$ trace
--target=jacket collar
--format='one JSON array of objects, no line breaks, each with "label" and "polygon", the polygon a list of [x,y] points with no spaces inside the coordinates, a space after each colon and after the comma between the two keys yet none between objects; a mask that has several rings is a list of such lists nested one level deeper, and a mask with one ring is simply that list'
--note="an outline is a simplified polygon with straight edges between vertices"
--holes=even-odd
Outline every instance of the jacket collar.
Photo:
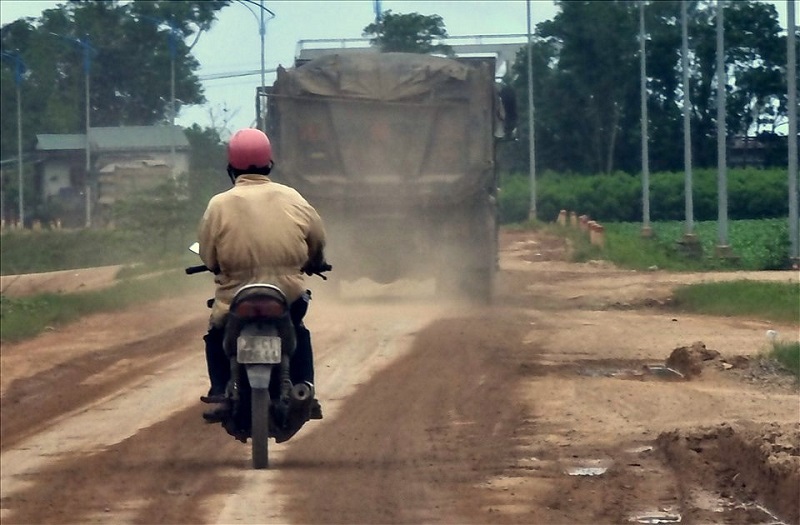
[{"label": "jacket collar", "polygon": [[268,176],[264,175],[254,174],[243,174],[236,177],[235,186],[246,185],[261,184],[271,182],[271,180]]}]

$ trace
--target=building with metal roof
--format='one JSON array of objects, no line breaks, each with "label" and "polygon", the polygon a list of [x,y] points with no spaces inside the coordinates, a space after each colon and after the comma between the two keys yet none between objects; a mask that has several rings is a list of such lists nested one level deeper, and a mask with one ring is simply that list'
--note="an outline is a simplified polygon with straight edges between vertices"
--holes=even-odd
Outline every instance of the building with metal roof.
[{"label": "building with metal roof", "polygon": [[103,127],[90,128],[88,148],[91,168],[88,178],[86,172],[86,159],[87,143],[85,134],[37,134],[37,156],[39,160],[37,167],[36,186],[44,201],[55,208],[66,210],[63,214],[80,216],[86,208],[86,187],[90,192],[90,205],[94,207],[110,205],[130,192],[155,185],[166,178],[188,171],[189,165],[189,143],[182,128],[165,125],[151,126]]}]

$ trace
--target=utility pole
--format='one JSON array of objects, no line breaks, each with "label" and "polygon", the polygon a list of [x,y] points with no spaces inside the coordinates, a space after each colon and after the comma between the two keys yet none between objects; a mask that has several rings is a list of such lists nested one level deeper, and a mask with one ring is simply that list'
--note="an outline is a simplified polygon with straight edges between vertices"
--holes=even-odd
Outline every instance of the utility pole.
[{"label": "utility pole", "polygon": [[170,21],[144,15],[140,15],[141,18],[148,20],[159,26],[165,23],[169,28],[168,46],[170,57],[170,97],[169,114],[170,124],[169,128],[170,144],[170,170],[173,177],[176,175],[176,152],[175,125],[174,123],[176,114],[175,93],[175,72],[176,50],[177,45],[176,40],[176,34],[179,34],[178,30],[174,27]]},{"label": "utility pole", "polygon": [[527,53],[528,99],[529,149],[530,190],[530,197],[529,220],[533,220],[537,219],[536,192],[535,146],[534,110],[533,89],[532,58],[532,42],[531,19],[531,1],[527,0]]},{"label": "utility pole", "polygon": [[692,167],[691,123],[690,118],[691,107],[688,42],[687,0],[681,0],[682,57],[681,58],[683,78],[683,107],[684,141],[685,189],[685,232],[681,244],[688,253],[696,253],[700,245],[694,233]]},{"label": "utility pole", "polygon": [[[270,16],[270,20],[276,16],[274,12],[264,6],[263,0],[259,0],[257,4],[254,0],[236,0],[242,5],[248,9],[254,16],[259,24],[260,43],[261,49],[260,80],[261,82],[260,87],[256,92],[256,118],[257,125],[261,125],[262,131],[266,132],[266,120],[263,118],[266,104],[266,80],[265,76],[266,72],[265,65],[265,44],[266,26],[265,13]],[[249,4],[259,7],[260,15],[256,15],[248,5]]]},{"label": "utility pole", "polygon": [[718,168],[718,241],[716,249],[717,257],[731,257],[731,248],[728,241],[728,198],[726,152],[726,90],[727,78],[725,68],[724,28],[724,12],[725,4],[724,0],[717,0],[716,41],[717,97],[717,146]]},{"label": "utility pole", "polygon": [[640,50],[640,92],[641,114],[641,145],[642,167],[642,197],[643,215],[642,236],[648,238],[652,236],[652,229],[650,221],[649,159],[648,144],[649,140],[648,133],[647,88],[645,42],[646,38],[645,27],[645,0],[640,0],[639,5],[639,28]]},{"label": "utility pole", "polygon": [[18,211],[19,223],[23,228],[25,223],[24,208],[23,169],[22,127],[21,90],[22,77],[25,71],[25,66],[22,60],[18,55],[9,53],[3,52],[2,57],[7,58],[14,61],[15,69],[16,99],[17,121],[17,133],[18,157],[17,161],[18,171]]},{"label": "utility pole", "polygon": [[83,39],[61,35],[56,33],[50,32],[49,34],[63,39],[80,47],[83,52],[83,62],[85,81],[85,227],[91,227],[92,221],[92,205],[90,140],[90,82],[91,52],[95,50],[90,46],[88,35]]},{"label": "utility pole", "polygon": [[789,130],[788,135],[788,167],[789,213],[790,257],[795,268],[800,268],[800,237],[798,217],[798,133],[797,120],[798,116],[797,103],[796,62],[797,58],[795,49],[796,41],[795,0],[787,0],[787,16],[788,20],[787,35],[787,83]]},{"label": "utility pole", "polygon": [[88,35],[85,40],[78,40],[78,43],[82,46],[84,55],[85,89],[85,114],[86,132],[85,155],[85,169],[86,173],[85,190],[85,210],[86,214],[85,221],[85,227],[90,228],[92,224],[92,193],[91,182],[90,131],[90,53],[91,47],[88,43]]}]

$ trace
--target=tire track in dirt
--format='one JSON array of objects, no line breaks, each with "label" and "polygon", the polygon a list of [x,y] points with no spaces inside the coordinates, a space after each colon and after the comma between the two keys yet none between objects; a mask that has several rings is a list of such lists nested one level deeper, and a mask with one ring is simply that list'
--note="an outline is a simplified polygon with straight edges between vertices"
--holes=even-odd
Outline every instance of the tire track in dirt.
[{"label": "tire track in dirt", "polygon": [[[235,441],[216,425],[204,425],[199,413],[205,407],[196,400],[200,391],[189,385],[203,380],[199,370],[205,366],[201,354],[189,355],[198,334],[193,333],[176,336],[182,339],[158,338],[152,342],[156,352],[167,352],[174,344],[184,348],[172,365],[152,376],[145,370],[136,385],[123,385],[115,394],[84,410],[72,411],[70,418],[41,431],[3,454],[3,465],[12,467],[3,471],[2,522],[7,523],[121,522],[126,523],[209,523],[234,521],[220,518],[220,513],[252,523],[284,522],[278,494],[274,492],[276,472],[251,471],[249,447]],[[317,360],[326,414],[336,414],[338,405],[366,378],[374,367],[387,366],[407,346],[403,343],[394,348],[395,341],[408,339],[426,317],[421,312],[432,314],[435,308],[405,305],[376,312],[374,305],[353,305],[341,306],[335,315],[308,322],[329,328],[315,338],[318,347]],[[150,421],[117,430],[114,422],[126,417],[133,420],[145,418]],[[340,321],[355,317],[370,321],[356,328]],[[277,464],[281,463],[285,445],[270,450]],[[231,508],[256,499],[256,509]],[[339,356],[337,349],[351,350],[349,355]],[[155,398],[160,392],[164,398],[163,407]],[[91,360],[95,355],[83,352],[83,359]],[[327,395],[337,398],[326,403]],[[105,378],[108,369],[98,375]],[[316,423],[305,432],[313,432]]]},{"label": "tire track in dirt", "polygon": [[[86,388],[111,380],[120,388],[94,398],[89,407],[79,403],[50,427],[43,423],[3,453],[2,523],[499,523],[622,523],[645,511],[676,508],[687,523],[766,523],[762,516],[698,508],[697,494],[718,489],[714,476],[730,479],[740,464],[728,461],[729,443],[698,459],[713,458],[715,471],[702,472],[693,461],[665,459],[656,446],[656,437],[667,430],[742,418],[763,426],[764,421],[791,419],[792,392],[766,392],[711,370],[692,383],[635,382],[591,373],[593,369],[638,366],[700,336],[724,352],[738,353],[764,338],[762,325],[731,327],[732,321],[684,316],[677,322],[653,312],[588,311],[596,292],[571,299],[589,289],[583,281],[600,279],[604,290],[613,290],[621,275],[577,275],[565,264],[569,276],[555,305],[543,304],[548,294],[539,292],[555,280],[532,271],[502,271],[498,307],[450,309],[449,318],[437,320],[446,308],[437,298],[395,309],[380,297],[347,305],[315,304],[308,321],[314,335],[324,419],[306,428],[296,440],[271,448],[274,471],[250,471],[249,447],[202,423],[196,388],[206,387],[200,339],[205,327],[198,324],[179,339],[152,337],[153,355],[142,351],[135,363],[167,355],[158,371],[144,367],[128,376],[124,354],[92,374],[76,377]],[[67,348],[78,372],[77,354],[94,361],[97,341],[83,347],[83,335],[72,331],[71,345],[29,349],[37,355],[56,356]],[[127,342],[150,329],[151,313],[107,317],[99,325],[118,319]],[[571,476],[565,470],[593,459],[608,461],[609,469],[599,476]],[[42,368],[16,359],[17,376],[50,387]],[[163,322],[183,327],[192,321],[172,315]],[[109,338],[115,331],[98,328],[86,337]],[[760,478],[764,491],[787,486]],[[3,400],[19,385],[4,382]],[[747,462],[737,481],[757,469]]]},{"label": "tire track in dirt", "polygon": [[141,430],[117,444],[92,450],[68,453],[54,459],[27,477],[28,488],[3,497],[4,523],[122,523],[177,523],[193,524],[207,522],[203,501],[214,494],[235,492],[241,481],[239,473],[248,466],[243,459],[235,459],[241,448],[222,432],[209,433],[201,420],[199,404],[172,414],[166,419]]},{"label": "tire track in dirt", "polygon": [[197,319],[180,324],[169,331],[93,352],[69,360],[49,369],[41,371],[32,376],[13,380],[0,400],[0,411],[3,415],[0,425],[0,451],[4,451],[45,427],[54,424],[60,416],[90,404],[95,400],[123,388],[138,378],[161,369],[186,349],[181,346],[187,341],[197,340],[204,327],[205,319]]},{"label": "tire track in dirt", "polygon": [[504,359],[521,340],[530,322],[526,316],[500,310],[483,310],[479,316],[437,320],[418,333],[410,353],[388,369],[375,375],[344,403],[339,416],[288,450],[279,467],[284,479],[281,484],[288,499],[286,513],[296,523],[422,523],[482,521],[477,507],[470,503],[476,492],[473,485],[481,480],[485,472],[501,468],[513,450],[512,441],[518,421],[524,417],[525,408],[512,399],[514,376]]}]

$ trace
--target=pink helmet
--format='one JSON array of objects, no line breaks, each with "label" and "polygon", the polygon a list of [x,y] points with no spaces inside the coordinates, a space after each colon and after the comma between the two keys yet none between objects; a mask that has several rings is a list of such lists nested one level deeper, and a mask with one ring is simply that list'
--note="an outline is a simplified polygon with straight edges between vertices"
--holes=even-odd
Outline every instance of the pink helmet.
[{"label": "pink helmet", "polygon": [[269,139],[262,131],[252,128],[247,128],[240,130],[233,135],[228,145],[228,162],[234,168],[240,170],[245,170],[252,167],[261,168],[270,166],[272,162],[272,147]]}]

